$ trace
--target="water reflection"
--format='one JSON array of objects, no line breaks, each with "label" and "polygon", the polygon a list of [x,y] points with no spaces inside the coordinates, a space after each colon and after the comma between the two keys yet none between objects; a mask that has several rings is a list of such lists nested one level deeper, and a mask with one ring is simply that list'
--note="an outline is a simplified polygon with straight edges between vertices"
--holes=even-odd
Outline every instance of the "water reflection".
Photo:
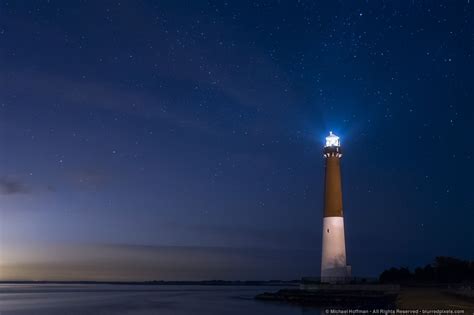
[{"label": "water reflection", "polygon": [[257,301],[252,298],[257,294],[266,291],[277,291],[278,287],[221,286],[182,286],[162,285],[158,286],[124,285],[54,285],[50,284],[32,285],[23,284],[19,285],[3,284],[0,288],[0,315],[18,315],[69,314],[73,315],[94,314],[108,315],[117,314],[137,315],[160,314],[211,314],[243,314],[247,315],[258,314],[320,314],[319,310],[312,308],[306,308],[280,303],[272,303]]}]

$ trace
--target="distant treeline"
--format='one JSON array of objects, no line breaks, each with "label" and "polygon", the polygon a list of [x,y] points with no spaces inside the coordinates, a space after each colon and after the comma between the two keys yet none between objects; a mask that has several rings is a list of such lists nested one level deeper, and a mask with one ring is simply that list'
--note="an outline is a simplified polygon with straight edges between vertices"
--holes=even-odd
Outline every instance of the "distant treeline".
[{"label": "distant treeline", "polygon": [[214,280],[192,281],[171,281],[153,280],[151,281],[0,281],[0,284],[73,284],[71,285],[80,284],[86,284],[93,285],[97,284],[112,285],[190,285],[213,286],[270,286],[293,285],[299,284],[300,280],[278,280],[258,281],[246,280],[240,281]]},{"label": "distant treeline", "polygon": [[387,283],[410,283],[414,282],[419,283],[461,283],[465,282],[474,283],[474,261],[468,261],[450,257],[439,256],[441,257],[436,257],[434,263],[421,267],[416,267],[412,273],[408,268],[391,268],[384,271],[380,276],[380,282]]}]

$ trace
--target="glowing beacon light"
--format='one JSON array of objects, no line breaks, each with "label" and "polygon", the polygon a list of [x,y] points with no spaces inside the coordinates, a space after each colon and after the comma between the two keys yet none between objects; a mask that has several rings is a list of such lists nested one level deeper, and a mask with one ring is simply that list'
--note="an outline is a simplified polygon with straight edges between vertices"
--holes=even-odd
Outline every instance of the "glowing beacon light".
[{"label": "glowing beacon light", "polygon": [[326,143],[325,147],[340,147],[340,138],[334,134],[333,133],[331,130],[330,133],[328,137],[326,137]]}]

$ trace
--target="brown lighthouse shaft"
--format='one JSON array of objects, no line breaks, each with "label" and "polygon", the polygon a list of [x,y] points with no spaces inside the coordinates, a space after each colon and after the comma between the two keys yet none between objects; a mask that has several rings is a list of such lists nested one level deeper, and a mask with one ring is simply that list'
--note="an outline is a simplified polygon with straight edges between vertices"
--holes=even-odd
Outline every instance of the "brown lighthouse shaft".
[{"label": "brown lighthouse shaft", "polygon": [[[325,183],[324,213],[324,217],[343,217],[342,194],[341,182],[340,161],[340,152],[326,152],[324,153],[329,156],[326,158]],[[325,150],[328,151],[336,151],[334,150]]]}]

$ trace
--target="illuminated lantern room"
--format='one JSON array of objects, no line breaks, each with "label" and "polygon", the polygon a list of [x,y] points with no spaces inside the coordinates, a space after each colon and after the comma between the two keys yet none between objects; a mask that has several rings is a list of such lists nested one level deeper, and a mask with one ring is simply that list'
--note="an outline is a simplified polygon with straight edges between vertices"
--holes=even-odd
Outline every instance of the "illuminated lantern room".
[{"label": "illuminated lantern room", "polygon": [[325,147],[340,147],[340,138],[334,134],[333,133],[331,130],[330,133],[328,137],[326,137],[326,142]]}]

